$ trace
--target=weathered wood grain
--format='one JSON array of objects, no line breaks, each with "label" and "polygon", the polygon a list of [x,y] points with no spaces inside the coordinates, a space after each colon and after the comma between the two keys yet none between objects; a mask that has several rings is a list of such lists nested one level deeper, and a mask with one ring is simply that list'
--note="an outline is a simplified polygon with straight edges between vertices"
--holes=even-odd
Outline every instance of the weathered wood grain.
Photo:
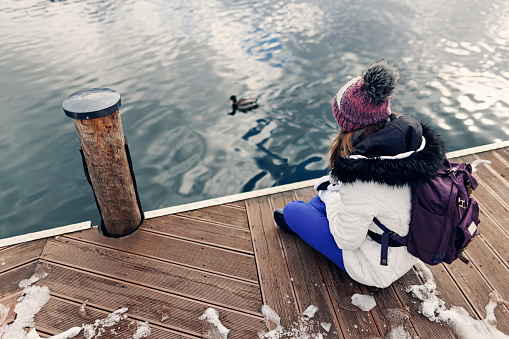
[{"label": "weathered wood grain", "polygon": [[[444,266],[450,273],[456,283],[469,302],[472,307],[475,311],[480,319],[486,319],[486,306],[490,300],[489,295],[494,289],[484,278],[477,268],[471,263],[467,265],[458,260],[449,265]],[[509,333],[509,313],[506,306],[500,305],[495,310],[495,314],[497,321],[497,328],[505,333]]]},{"label": "weathered wood grain", "polygon": [[10,246],[7,248],[0,248],[0,274],[17,266],[22,265],[35,260],[39,259],[40,256],[46,242],[46,239],[41,239]]},{"label": "weathered wood grain", "polygon": [[[315,322],[332,324],[328,333],[336,333],[339,339],[341,336],[341,331],[330,296],[327,290],[324,278],[322,274],[318,260],[313,249],[301,239],[298,236],[285,233],[279,230],[279,234],[285,253],[293,288],[299,309],[300,315],[311,305],[318,307],[318,310],[313,319]],[[290,192],[285,192],[270,196],[271,202],[274,210],[278,208],[282,208],[288,203],[293,200],[300,199]]]},{"label": "weathered wood grain", "polygon": [[408,311],[408,313],[411,322],[417,333],[420,338],[456,338],[456,336],[448,325],[429,320],[429,319],[422,315],[419,308],[421,304],[420,300],[415,298],[409,293],[406,291],[407,287],[414,285],[420,285],[424,282],[417,276],[416,270],[412,269],[401,278],[392,284],[392,286],[400,301]]},{"label": "weathered wood grain", "polygon": [[125,140],[119,111],[112,114],[96,119],[83,120],[73,119],[87,166],[91,183],[104,221],[105,228],[109,235],[117,237],[126,235],[137,229],[142,220],[141,212],[138,205],[135,189],[125,148]]},{"label": "weathered wood grain", "polygon": [[320,265],[324,275],[327,288],[334,304],[342,332],[345,338],[364,338],[379,337],[380,335],[374,321],[372,314],[361,310],[356,306],[352,304],[351,297],[355,294],[363,294],[360,285],[349,277],[347,273],[342,270],[331,261],[321,254],[318,254]]},{"label": "weathered wood grain", "polygon": [[34,274],[37,264],[37,260],[35,260],[25,264],[4,272],[0,274],[0,298],[4,297],[8,295],[23,290],[19,286],[19,284],[22,280],[30,278]]},{"label": "weathered wood grain", "polygon": [[[248,217],[252,235],[262,294],[263,302],[276,312],[281,318],[281,325],[287,329],[298,316],[298,308],[294,299],[291,278],[281,244],[277,235],[278,230],[274,222],[272,208],[268,197],[261,197],[247,200],[246,202]],[[275,328],[275,324],[268,323],[269,330]]]},{"label": "weathered wood grain", "polygon": [[203,243],[228,249],[235,250],[250,254],[253,254],[250,232],[246,229],[241,229],[232,227],[228,227],[218,224],[206,221],[188,218],[176,215],[169,215],[161,217],[150,219],[144,222],[142,228],[144,230],[148,230],[184,239]]},{"label": "weathered wood grain", "polygon": [[56,240],[49,240],[44,251],[42,258],[51,262],[59,263],[77,269],[132,283],[189,298],[258,315],[261,309],[261,296],[258,284],[249,283],[193,269],[111,249],[65,238],[60,238]]},{"label": "weathered wood grain", "polygon": [[74,233],[65,237],[81,240],[134,254],[142,255],[150,258],[162,260],[210,272],[238,278],[257,283],[258,281],[255,262],[253,256],[193,242],[152,233],[139,230],[128,236],[121,238],[109,238],[101,235],[94,229],[85,231]]},{"label": "weathered wood grain", "polygon": [[[107,311],[95,308],[85,303],[84,312],[80,311],[81,303],[67,300],[53,295],[48,302],[34,318],[37,330],[40,334],[43,332],[52,335],[56,335],[73,327],[78,326],[94,324],[95,321],[105,319],[114,309]],[[127,315],[127,318],[121,320],[113,326],[108,327],[99,326],[95,332],[97,337],[102,338],[132,338],[137,329],[137,322],[144,322],[148,319],[138,317],[134,318],[129,308],[123,315]],[[191,335],[173,330],[170,328],[154,324],[149,322],[151,332],[149,338],[171,339],[184,338],[200,338],[200,336]],[[84,338],[84,330],[75,338]],[[104,332],[100,331],[104,328]]]},{"label": "weathered wood grain", "polygon": [[[58,264],[48,263],[51,273],[41,282],[48,286],[52,294],[67,299],[83,302],[88,300],[87,304],[95,308],[106,310],[110,312],[123,307],[127,307],[132,317],[142,319],[150,323],[166,327],[175,331],[197,336],[202,335],[202,326],[198,318],[212,305],[206,303],[174,295],[146,287],[70,268]],[[215,305],[212,307],[219,312],[221,321],[227,328],[231,329],[230,338],[251,338],[256,337],[257,333],[264,328],[262,316],[254,316]],[[171,316],[167,319],[161,322],[161,311],[168,308]]]},{"label": "weathered wood grain", "polygon": [[245,201],[243,200],[239,200],[241,201],[237,201],[224,204],[226,206],[237,208],[241,209],[245,211],[246,210]]},{"label": "weathered wood grain", "polygon": [[480,272],[484,278],[499,294],[504,299],[509,300],[509,271],[507,268],[497,255],[493,252],[482,238],[478,238],[470,244],[465,252],[467,253],[470,259]]},{"label": "weathered wood grain", "polygon": [[180,216],[213,222],[227,225],[243,229],[249,229],[248,225],[247,216],[245,211],[240,209],[222,205],[217,205],[219,206],[215,206],[174,214]]}]

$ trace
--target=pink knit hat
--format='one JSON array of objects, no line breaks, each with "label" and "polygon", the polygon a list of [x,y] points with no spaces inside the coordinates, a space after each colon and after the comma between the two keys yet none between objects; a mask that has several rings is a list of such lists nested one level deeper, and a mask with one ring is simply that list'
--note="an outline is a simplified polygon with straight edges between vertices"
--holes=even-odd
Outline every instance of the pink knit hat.
[{"label": "pink knit hat", "polygon": [[335,118],[339,126],[346,131],[354,131],[382,121],[388,118],[391,114],[389,97],[399,82],[399,72],[395,66],[383,60],[373,64],[361,74],[362,76],[354,78],[341,88],[333,100],[332,107]]}]

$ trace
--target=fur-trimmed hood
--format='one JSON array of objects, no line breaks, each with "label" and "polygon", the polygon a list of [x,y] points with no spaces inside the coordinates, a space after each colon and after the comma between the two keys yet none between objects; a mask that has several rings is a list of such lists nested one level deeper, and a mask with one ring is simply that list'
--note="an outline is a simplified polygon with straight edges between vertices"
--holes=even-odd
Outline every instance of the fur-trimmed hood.
[{"label": "fur-trimmed hood", "polygon": [[[408,115],[399,115],[393,114],[389,123],[381,130],[356,145],[350,157],[337,159],[330,173],[333,178],[344,183],[352,183],[356,181],[373,182],[394,186],[415,185],[426,181],[435,175],[442,168],[445,155],[445,143],[433,129]],[[407,157],[397,158],[400,154],[415,151]],[[422,150],[417,151],[422,144],[423,136],[426,144]]]}]

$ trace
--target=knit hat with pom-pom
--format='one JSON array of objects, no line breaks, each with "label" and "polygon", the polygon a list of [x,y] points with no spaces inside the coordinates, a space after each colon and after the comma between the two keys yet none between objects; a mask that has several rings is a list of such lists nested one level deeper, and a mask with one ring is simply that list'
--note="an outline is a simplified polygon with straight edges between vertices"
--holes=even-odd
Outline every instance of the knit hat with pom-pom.
[{"label": "knit hat with pom-pom", "polygon": [[388,118],[391,114],[390,105],[390,97],[399,82],[400,76],[398,69],[393,65],[384,60],[381,60],[376,62],[363,71],[360,77],[356,77],[342,87],[334,98],[332,104],[333,113],[338,124],[344,131],[354,131],[382,121]]}]

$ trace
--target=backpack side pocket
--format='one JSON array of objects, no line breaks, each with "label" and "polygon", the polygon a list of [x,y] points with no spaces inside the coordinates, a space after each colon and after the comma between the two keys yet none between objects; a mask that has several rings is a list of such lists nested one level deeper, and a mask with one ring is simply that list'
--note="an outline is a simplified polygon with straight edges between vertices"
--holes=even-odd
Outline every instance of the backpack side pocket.
[{"label": "backpack side pocket", "polygon": [[447,215],[438,215],[432,213],[418,203],[413,205],[412,218],[406,246],[409,253],[419,258],[424,262],[431,265],[435,265],[434,259],[440,244],[439,238],[440,239],[445,228],[444,223]]}]

